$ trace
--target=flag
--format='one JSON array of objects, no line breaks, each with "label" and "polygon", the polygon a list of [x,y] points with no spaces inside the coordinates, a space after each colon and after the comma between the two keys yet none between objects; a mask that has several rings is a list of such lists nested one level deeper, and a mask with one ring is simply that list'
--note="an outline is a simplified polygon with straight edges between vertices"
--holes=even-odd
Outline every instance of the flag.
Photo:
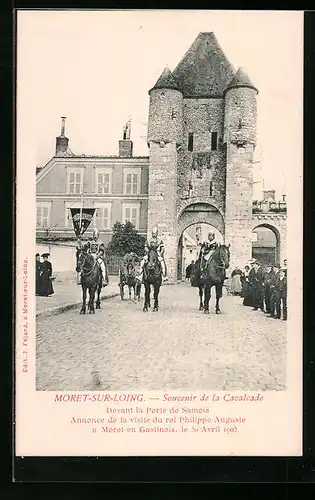
[{"label": "flag", "polygon": [[[95,208],[82,208],[82,214],[80,208],[70,208],[71,212],[74,229],[76,236],[83,235],[89,226],[93,218],[93,216],[95,212]],[[81,226],[80,223],[80,217],[81,219]]]}]

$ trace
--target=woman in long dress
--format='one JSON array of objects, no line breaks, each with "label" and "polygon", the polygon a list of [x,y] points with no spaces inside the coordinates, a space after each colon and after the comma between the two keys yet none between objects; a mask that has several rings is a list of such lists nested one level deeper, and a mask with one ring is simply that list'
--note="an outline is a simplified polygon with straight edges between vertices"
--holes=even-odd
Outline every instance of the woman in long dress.
[{"label": "woman in long dress", "polygon": [[233,295],[240,295],[242,290],[242,286],[241,281],[242,272],[240,268],[238,267],[236,267],[232,273],[231,276],[232,280],[231,285],[231,291]]},{"label": "woman in long dress", "polygon": [[50,262],[48,260],[49,255],[49,253],[42,254],[43,261],[41,265],[40,287],[40,295],[48,297],[54,293],[51,280],[52,274],[52,266]]},{"label": "woman in long dress", "polygon": [[253,304],[252,297],[252,293],[249,279],[249,275],[250,269],[248,265],[246,265],[243,273],[242,274],[241,280],[242,284],[242,290],[241,295],[243,298],[243,305],[246,306],[252,306]]}]

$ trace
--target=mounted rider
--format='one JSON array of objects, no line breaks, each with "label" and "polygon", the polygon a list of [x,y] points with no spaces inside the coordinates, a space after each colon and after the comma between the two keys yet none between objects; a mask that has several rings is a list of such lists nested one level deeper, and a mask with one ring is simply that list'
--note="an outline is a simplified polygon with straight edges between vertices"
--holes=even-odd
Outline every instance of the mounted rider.
[{"label": "mounted rider", "polygon": [[201,262],[201,271],[202,271],[207,267],[208,263],[214,252],[219,246],[219,244],[216,240],[215,237],[215,233],[209,231],[208,235],[208,239],[204,242],[202,244],[200,249],[199,258]]},{"label": "mounted rider", "polygon": [[[99,231],[96,227],[93,232],[92,238],[85,243],[82,243],[80,239],[78,249],[83,250],[92,255],[95,260],[99,266],[101,270],[102,274],[102,287],[107,286],[109,281],[106,267],[105,262],[105,246],[103,242],[99,238]],[[80,282],[81,275],[79,279]]]},{"label": "mounted rider", "polygon": [[166,266],[164,258],[165,247],[163,241],[159,238],[158,233],[158,227],[153,227],[150,240],[147,240],[145,244],[145,250],[146,254],[141,261],[140,266],[140,270],[139,279],[143,279],[143,268],[145,263],[148,262],[148,255],[150,248],[156,251],[161,267],[164,281],[168,280],[166,273]]}]

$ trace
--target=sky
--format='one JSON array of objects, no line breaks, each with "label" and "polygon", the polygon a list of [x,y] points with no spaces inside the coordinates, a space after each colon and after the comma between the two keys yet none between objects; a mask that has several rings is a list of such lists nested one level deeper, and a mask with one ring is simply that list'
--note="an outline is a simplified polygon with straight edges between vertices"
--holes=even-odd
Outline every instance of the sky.
[{"label": "sky", "polygon": [[118,142],[121,137],[124,123],[132,116],[131,137],[134,143],[134,155],[148,155],[146,140],[149,102],[148,90],[153,86],[166,65],[173,70],[200,32],[213,31],[226,56],[235,69],[242,66],[258,90],[258,142],[255,155],[254,180],[264,177],[264,189],[275,189],[279,198],[286,190],[288,175],[301,159],[302,142],[303,70],[303,16],[302,12],[250,11],[56,11],[19,11],[18,16],[17,59],[17,119],[18,139],[26,145],[34,160],[34,167],[43,166],[54,154],[56,137],[60,132],[60,116],[66,116],[66,135],[70,138],[69,147],[76,154],[99,155],[114,155],[118,153]]}]

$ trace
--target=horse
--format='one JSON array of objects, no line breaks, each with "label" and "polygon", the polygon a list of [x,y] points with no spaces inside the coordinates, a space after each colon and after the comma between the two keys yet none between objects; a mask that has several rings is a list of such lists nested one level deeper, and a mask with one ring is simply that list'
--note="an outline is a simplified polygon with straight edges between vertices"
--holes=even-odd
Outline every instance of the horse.
[{"label": "horse", "polygon": [[150,249],[148,253],[148,260],[144,263],[143,270],[143,281],[145,289],[145,294],[143,310],[145,312],[147,312],[149,307],[151,307],[150,300],[151,286],[153,286],[153,293],[154,301],[153,312],[157,312],[159,308],[158,296],[162,282],[162,268],[158,258],[158,255],[155,249]]},{"label": "horse", "polygon": [[95,293],[97,293],[96,305],[96,309],[101,309],[100,300],[100,295],[102,287],[102,274],[101,270],[99,266],[92,255],[83,250],[77,250],[76,258],[77,258],[76,272],[81,272],[81,285],[83,293],[83,302],[80,314],[86,314],[86,302],[87,290],[89,290],[89,297],[88,308],[89,314],[95,314],[94,302],[95,300]]},{"label": "horse", "polygon": [[229,246],[224,245],[220,245],[215,250],[204,268],[202,268],[202,256],[200,255],[194,266],[191,280],[192,286],[195,286],[199,288],[199,297],[200,301],[199,306],[199,311],[203,310],[205,314],[209,314],[209,304],[211,296],[211,290],[212,286],[215,286],[216,292],[216,297],[215,314],[221,314],[219,303],[222,293],[223,286],[226,275],[225,271],[229,266],[230,255]]},{"label": "horse", "polygon": [[141,283],[136,277],[136,268],[134,263],[130,258],[125,264],[120,266],[119,275],[119,279],[120,295],[122,300],[124,300],[124,286],[127,285],[129,290],[129,302],[131,302],[131,295],[132,289],[134,294],[134,301],[138,300],[139,303],[140,297]]}]

